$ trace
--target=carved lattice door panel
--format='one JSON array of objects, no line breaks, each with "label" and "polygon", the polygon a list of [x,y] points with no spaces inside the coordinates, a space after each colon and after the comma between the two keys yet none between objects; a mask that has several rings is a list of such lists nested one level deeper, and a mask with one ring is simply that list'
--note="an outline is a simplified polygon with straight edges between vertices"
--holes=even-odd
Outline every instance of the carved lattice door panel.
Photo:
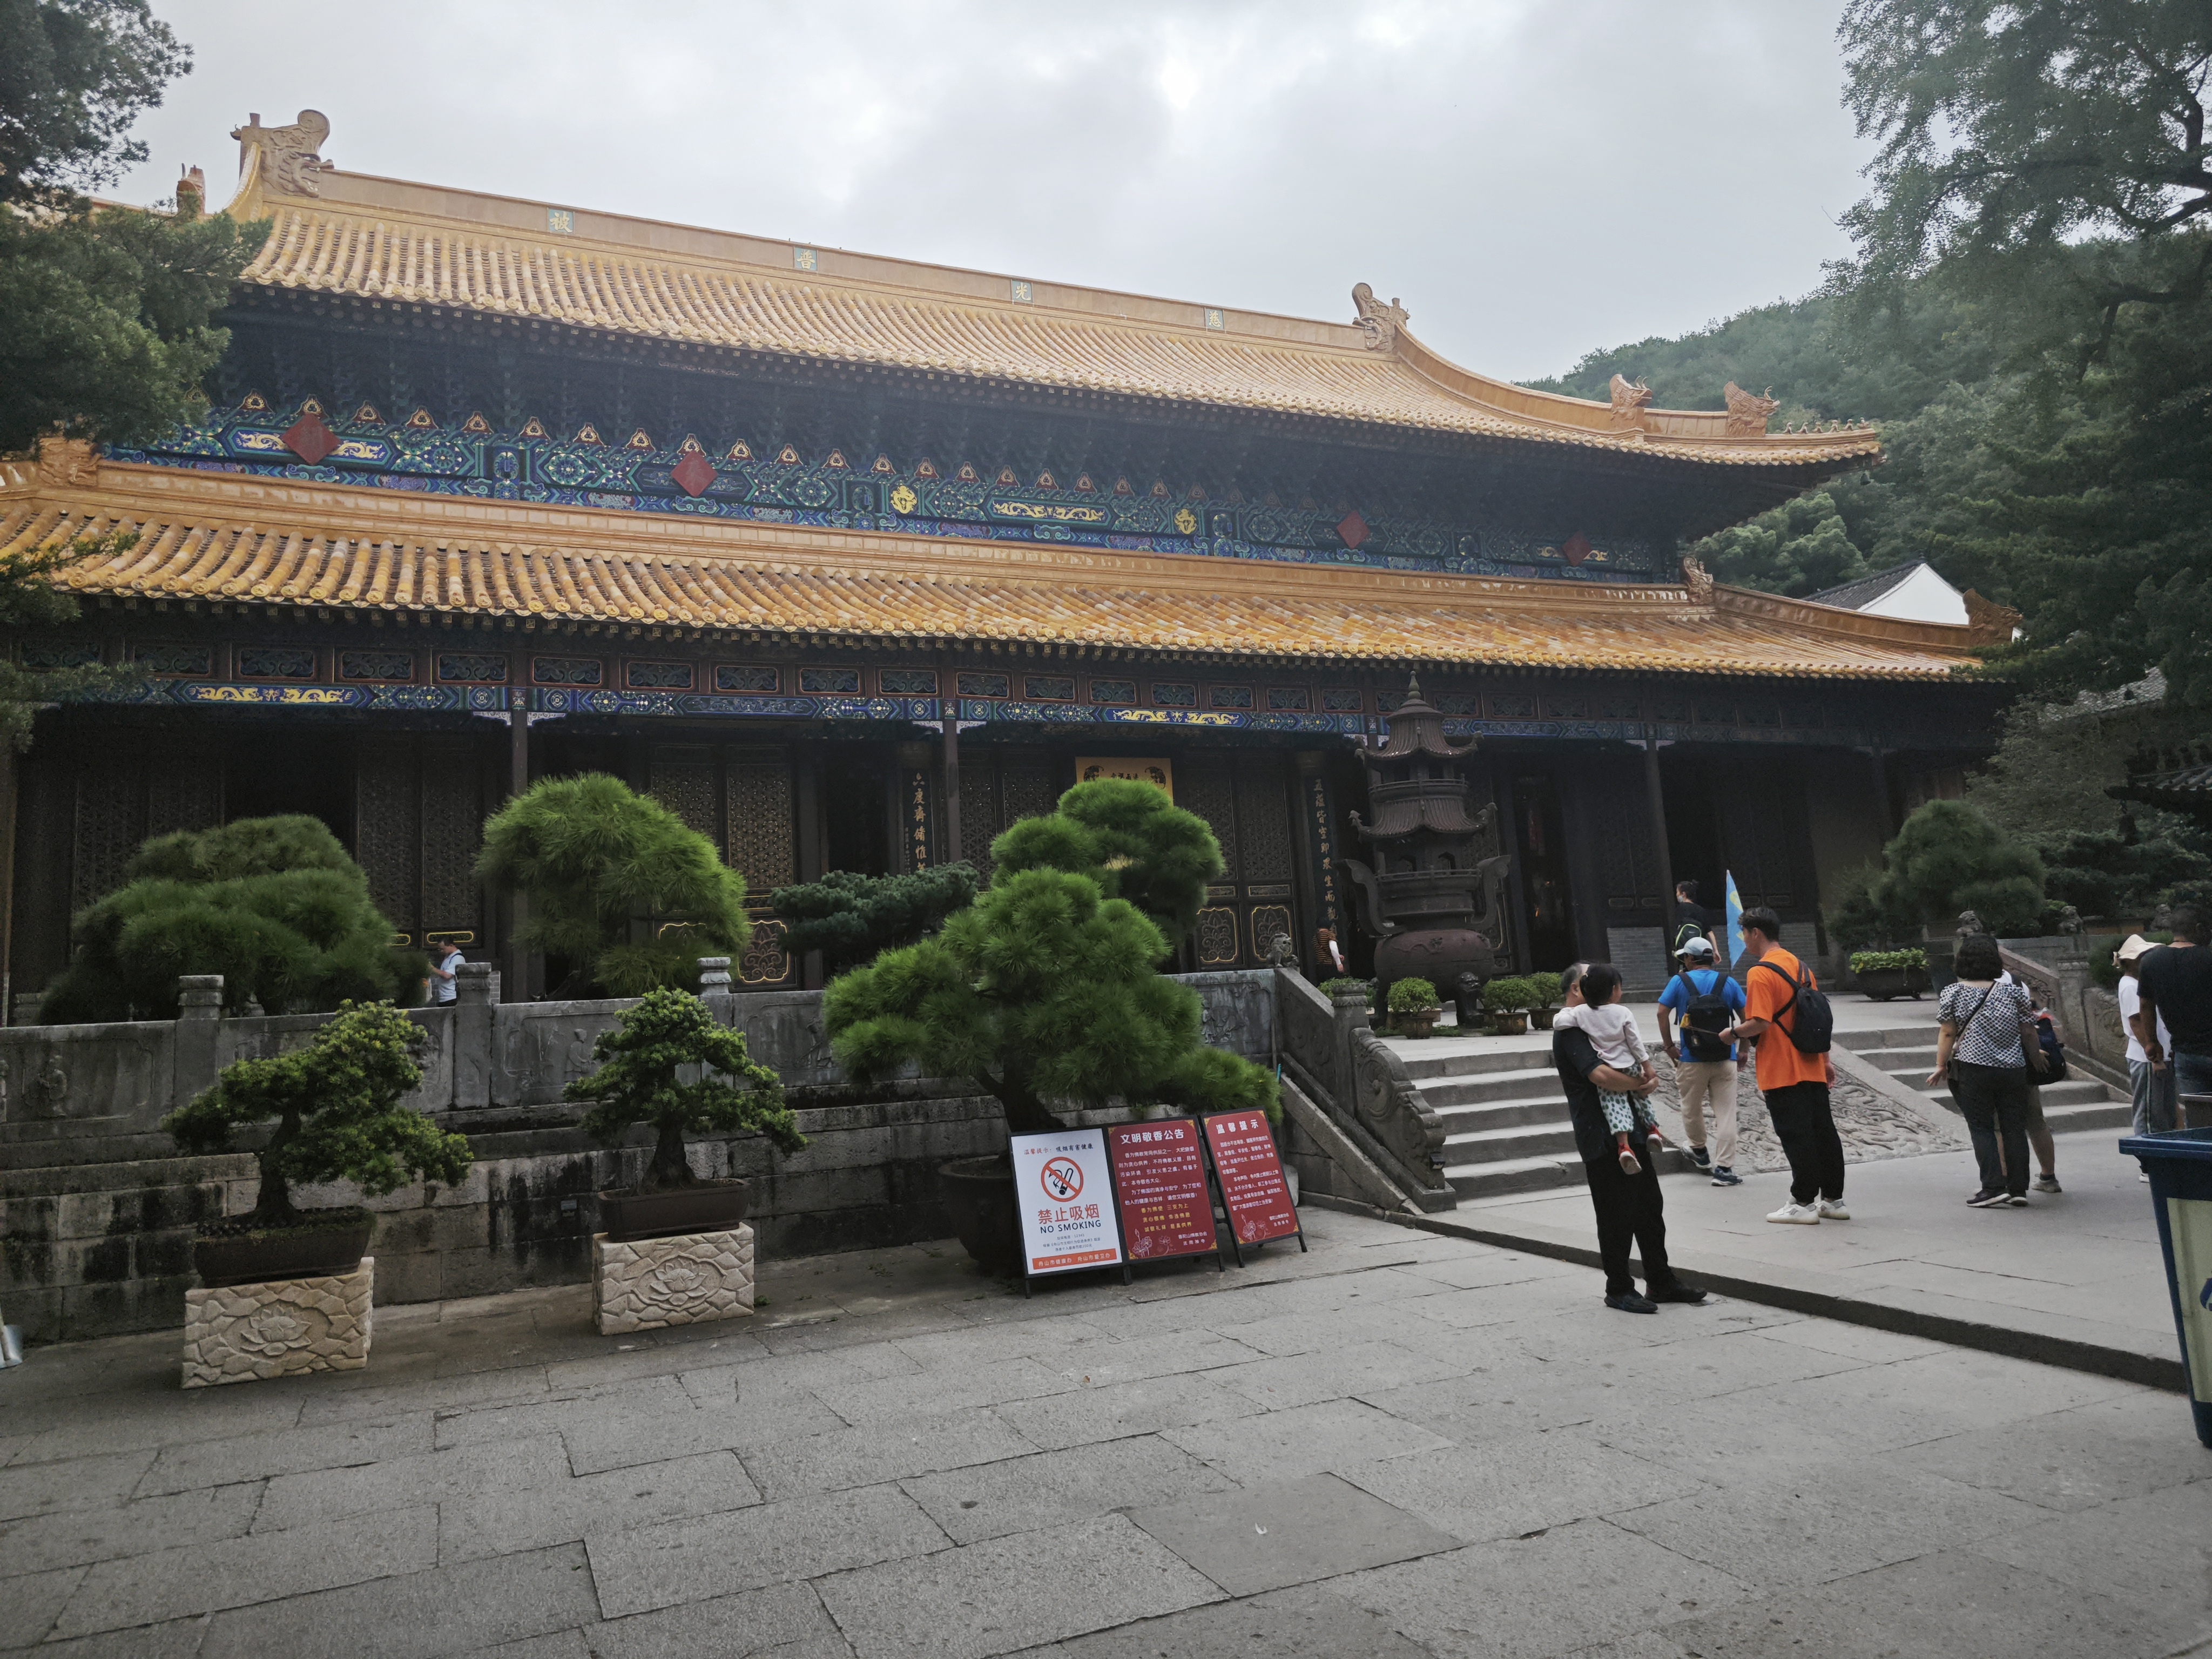
[{"label": "carved lattice door panel", "polygon": [[1814,906],[1809,874],[1809,842],[1804,824],[1802,794],[1794,775],[1771,768],[1733,767],[1714,774],[1719,785],[1721,836],[1724,860],[1746,906],[1769,905],[1786,920],[1809,920]]},{"label": "carved lattice door panel", "polygon": [[420,816],[418,739],[408,736],[363,738],[356,754],[355,853],[368,879],[371,897],[380,911],[410,944],[420,944],[422,927],[421,910],[422,837]]},{"label": "carved lattice door panel", "polygon": [[1271,941],[1280,933],[1297,942],[1300,933],[1294,897],[1295,799],[1287,757],[1267,753],[1232,757],[1220,755],[1178,762],[1176,775],[1177,803],[1206,821],[1222,848],[1224,872],[1210,887],[1195,937],[1197,966],[1205,969],[1258,965],[1265,962]]},{"label": "carved lattice door panel", "polygon": [[755,915],[752,940],[732,968],[736,981],[751,988],[782,988],[796,982],[798,965],[781,945],[786,925],[766,913],[770,894],[796,880],[796,796],[790,752],[783,747],[725,750],[722,757],[726,862],[745,877],[748,907]]},{"label": "carved lattice door panel", "polygon": [[467,738],[424,738],[421,751],[421,920],[424,938],[448,935],[459,944],[474,945],[483,940],[483,890],[473,872],[481,850],[484,807],[482,778],[475,744]]}]

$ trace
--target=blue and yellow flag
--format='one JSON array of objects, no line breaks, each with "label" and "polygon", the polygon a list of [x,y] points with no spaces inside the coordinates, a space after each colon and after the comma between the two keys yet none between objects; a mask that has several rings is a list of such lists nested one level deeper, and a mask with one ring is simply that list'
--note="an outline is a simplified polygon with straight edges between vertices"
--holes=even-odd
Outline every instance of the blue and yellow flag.
[{"label": "blue and yellow flag", "polygon": [[1732,872],[1724,872],[1725,889],[1725,941],[1729,958],[1724,967],[1731,969],[1742,956],[1745,947],[1741,922],[1743,907]]}]

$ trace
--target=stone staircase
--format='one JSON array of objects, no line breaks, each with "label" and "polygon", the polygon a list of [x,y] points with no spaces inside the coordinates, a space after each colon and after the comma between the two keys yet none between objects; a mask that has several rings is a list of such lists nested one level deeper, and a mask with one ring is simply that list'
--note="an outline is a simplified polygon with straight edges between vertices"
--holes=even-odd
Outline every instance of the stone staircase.
[{"label": "stone staircase", "polygon": [[[1837,1040],[1880,1069],[1898,1077],[1906,1088],[1943,1112],[1956,1112],[1948,1092],[1942,1089],[1930,1091],[1923,1086],[1935,1063],[1936,1049],[1930,1024],[1918,1024],[1909,1027],[1838,1031]],[[2041,1097],[2046,1125],[2054,1135],[2088,1130],[2125,1129],[2132,1121],[2132,1108],[2128,1097],[2073,1065],[2066,1082],[2042,1085]]]},{"label": "stone staircase", "polygon": [[[1583,1178],[1565,1106],[1551,1061],[1549,1033],[1533,1033],[1522,1039],[1460,1039],[1445,1025],[1430,1041],[1391,1042],[1413,1083],[1446,1125],[1445,1175],[1462,1200],[1581,1184]],[[1931,1011],[1916,1007],[1896,1024],[1838,1031],[1838,1042],[1892,1074],[1941,1114],[1955,1113],[1947,1092],[1921,1087],[1935,1060]],[[2068,1081],[2042,1089],[2045,1119],[2053,1134],[2126,1127],[2132,1116],[2127,1098],[2076,1068]],[[1670,1151],[1662,1166],[1662,1175],[1687,1169],[1686,1161]]]}]

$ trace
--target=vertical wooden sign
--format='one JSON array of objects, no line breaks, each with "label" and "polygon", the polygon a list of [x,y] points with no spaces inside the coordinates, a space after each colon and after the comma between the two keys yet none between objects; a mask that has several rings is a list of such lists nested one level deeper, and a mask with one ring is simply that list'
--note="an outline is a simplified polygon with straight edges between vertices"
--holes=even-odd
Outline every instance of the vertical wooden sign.
[{"label": "vertical wooden sign", "polygon": [[1175,1119],[1114,1125],[1107,1131],[1125,1250],[1130,1262],[1164,1261],[1212,1253],[1224,1272],[1200,1132],[1194,1120]]},{"label": "vertical wooden sign", "polygon": [[1304,1251],[1307,1247],[1265,1114],[1254,1111],[1217,1115],[1204,1119],[1204,1131],[1240,1265],[1243,1246],[1296,1235]]}]

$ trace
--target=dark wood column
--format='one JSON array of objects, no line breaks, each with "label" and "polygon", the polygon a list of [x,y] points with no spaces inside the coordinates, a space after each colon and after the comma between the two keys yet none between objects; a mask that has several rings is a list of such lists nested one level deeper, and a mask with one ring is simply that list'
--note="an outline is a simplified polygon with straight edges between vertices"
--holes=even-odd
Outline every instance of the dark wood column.
[{"label": "dark wood column", "polygon": [[958,862],[964,855],[961,827],[961,790],[959,768],[958,723],[957,717],[948,716],[943,720],[943,774],[940,811],[944,828],[942,856],[945,862]]},{"label": "dark wood column", "polygon": [[1887,766],[1888,752],[1877,747],[1866,751],[1870,762],[1870,781],[1881,841],[1886,844],[1896,833],[1897,825],[1893,812]]},{"label": "dark wood column", "polygon": [[[802,749],[797,765],[798,879],[801,884],[817,881],[823,872],[824,855],[821,802],[822,757],[817,744]],[[823,982],[823,963],[820,951],[810,951],[803,958],[801,983],[804,988],[819,989]]]},{"label": "dark wood column", "polygon": [[1644,744],[1644,772],[1650,823],[1662,887],[1661,899],[1666,947],[1670,950],[1677,928],[1677,907],[1673,866],[1668,834],[1658,740],[1648,738]]},{"label": "dark wood column", "polygon": [[[532,1000],[532,959],[522,939],[527,919],[527,901],[520,889],[511,895],[503,1000],[522,1003]],[[526,708],[518,705],[509,708],[509,760],[507,795],[511,799],[526,792],[530,785],[529,717]]]}]

